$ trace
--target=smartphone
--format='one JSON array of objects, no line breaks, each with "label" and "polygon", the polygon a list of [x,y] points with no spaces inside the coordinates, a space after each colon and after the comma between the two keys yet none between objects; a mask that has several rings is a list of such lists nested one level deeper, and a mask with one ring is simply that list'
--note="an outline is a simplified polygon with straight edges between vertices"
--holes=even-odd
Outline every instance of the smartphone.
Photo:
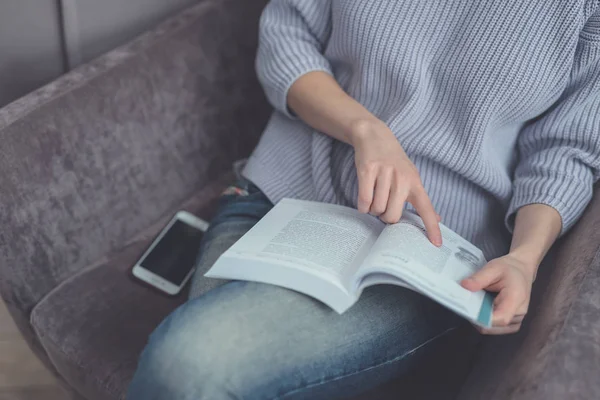
[{"label": "smartphone", "polygon": [[132,272],[135,277],[156,288],[170,295],[177,295],[193,274],[197,255],[204,234],[208,227],[208,223],[185,211],[179,211],[157,237],[135,265]]}]

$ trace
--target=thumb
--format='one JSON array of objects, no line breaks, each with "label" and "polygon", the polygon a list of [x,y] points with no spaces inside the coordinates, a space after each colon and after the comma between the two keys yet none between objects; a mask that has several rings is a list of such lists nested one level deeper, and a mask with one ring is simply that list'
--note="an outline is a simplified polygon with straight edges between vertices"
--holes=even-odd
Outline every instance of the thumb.
[{"label": "thumb", "polygon": [[493,264],[488,264],[474,274],[470,277],[463,280],[460,284],[466,289],[475,292],[482,290],[490,286],[498,281],[501,277],[502,273],[502,269],[497,267]]}]

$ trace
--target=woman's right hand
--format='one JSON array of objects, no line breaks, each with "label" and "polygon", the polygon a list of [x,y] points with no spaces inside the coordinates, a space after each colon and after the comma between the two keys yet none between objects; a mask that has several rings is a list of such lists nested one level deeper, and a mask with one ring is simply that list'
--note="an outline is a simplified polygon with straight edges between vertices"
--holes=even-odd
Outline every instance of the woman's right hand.
[{"label": "woman's right hand", "polygon": [[380,217],[385,222],[396,223],[400,218],[406,201],[412,204],[423,220],[430,240],[435,245],[441,245],[442,240],[439,225],[439,219],[423,187],[417,170],[405,153],[397,139],[388,127],[342,89],[333,76],[321,71],[315,71],[306,74],[297,79],[288,91],[287,100],[289,108],[307,124],[317,130],[354,147],[356,166],[358,172],[359,190],[358,209]]},{"label": "woman's right hand", "polygon": [[430,241],[437,246],[441,246],[442,238],[439,226],[439,218],[423,186],[417,169],[407,156],[399,142],[390,129],[381,121],[375,120],[357,122],[352,128],[351,143],[355,150],[355,160],[359,184],[358,205],[359,211],[377,216],[385,223],[397,223],[401,217],[405,202],[412,204],[424,222]]}]

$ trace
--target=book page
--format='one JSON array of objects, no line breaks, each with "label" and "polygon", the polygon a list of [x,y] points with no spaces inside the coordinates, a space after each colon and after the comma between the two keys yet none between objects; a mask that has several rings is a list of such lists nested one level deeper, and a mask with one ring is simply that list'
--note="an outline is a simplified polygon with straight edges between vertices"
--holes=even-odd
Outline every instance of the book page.
[{"label": "book page", "polygon": [[306,207],[297,212],[294,216],[262,249],[264,256],[269,256],[296,262],[311,268],[318,268],[336,275],[342,275],[367,256],[363,251],[367,243],[372,245],[377,236],[377,229],[373,229],[372,225],[361,220],[343,210],[331,210],[325,211]]},{"label": "book page", "polygon": [[[327,293],[322,293],[315,290],[316,281],[308,276],[318,277],[321,281],[327,281],[342,288],[347,296],[351,295],[348,289],[352,286],[352,278],[366,257],[385,225],[374,217],[360,213],[356,210],[336,205],[288,199],[283,199],[244,236],[223,254],[207,275],[220,278],[254,280],[283,286],[309,294],[327,303]],[[266,265],[275,266],[266,272]],[[254,269],[246,268],[251,264]]]},{"label": "book page", "polygon": [[374,218],[349,208],[336,205],[294,200],[284,199],[244,237],[232,247],[231,251],[246,256],[253,255],[274,261],[289,263],[337,276],[352,274],[363,260],[385,225]]},{"label": "book page", "polygon": [[454,232],[440,224],[444,243],[439,249],[428,240],[422,220],[414,213],[405,212],[399,223],[387,226],[382,232],[360,270],[359,274],[363,280],[371,273],[387,273],[397,276],[419,291],[434,298],[439,302],[471,318],[478,316],[486,292],[472,293],[460,285],[460,281],[469,276],[484,265],[486,261],[480,250]]}]

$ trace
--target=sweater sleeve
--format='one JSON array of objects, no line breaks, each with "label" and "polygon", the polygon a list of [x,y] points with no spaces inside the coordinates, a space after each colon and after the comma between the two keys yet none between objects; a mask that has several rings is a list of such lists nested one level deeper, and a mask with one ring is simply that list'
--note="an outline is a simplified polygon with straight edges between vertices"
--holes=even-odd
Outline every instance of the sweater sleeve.
[{"label": "sweater sleeve", "polygon": [[256,67],[259,79],[263,86],[268,99],[276,109],[292,117],[287,105],[287,94],[289,89],[297,79],[308,72],[317,71],[323,71],[332,74],[330,64],[323,53],[331,32],[331,0],[271,0],[263,12],[260,23],[259,40],[259,46],[256,63]]},{"label": "sweater sleeve", "polygon": [[580,217],[592,197],[594,184],[598,177],[600,165],[600,14],[598,12],[589,19],[580,35],[568,84],[558,101],[544,114],[526,125],[520,134],[517,142],[520,160],[515,171],[513,195],[506,218],[507,227],[512,233],[514,226],[514,217],[519,208],[529,204],[545,204],[556,209],[562,218],[562,235],[566,232]]}]

